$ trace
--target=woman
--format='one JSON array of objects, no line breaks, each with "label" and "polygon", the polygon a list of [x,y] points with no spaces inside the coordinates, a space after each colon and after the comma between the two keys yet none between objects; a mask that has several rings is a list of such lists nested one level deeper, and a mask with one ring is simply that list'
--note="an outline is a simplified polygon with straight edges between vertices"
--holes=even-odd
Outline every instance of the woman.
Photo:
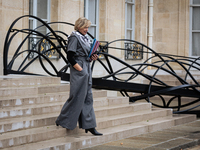
[{"label": "woman", "polygon": [[[56,125],[59,125],[65,128],[72,130],[77,126],[77,120],[79,123],[79,128],[85,129],[86,134],[89,130],[93,135],[104,135],[96,131],[95,126],[96,128],[96,120],[93,107],[92,84],[92,78],[91,74],[90,61],[88,60],[88,56],[90,49],[90,45],[89,41],[86,36],[89,27],[91,23],[87,18],[81,17],[75,23],[75,28],[74,26],[75,31],[72,33],[68,39],[68,43],[67,58],[71,65],[70,68],[70,94],[68,99],[64,105],[59,116],[56,121]],[[92,60],[95,60],[99,57],[94,53],[91,57]]]}]

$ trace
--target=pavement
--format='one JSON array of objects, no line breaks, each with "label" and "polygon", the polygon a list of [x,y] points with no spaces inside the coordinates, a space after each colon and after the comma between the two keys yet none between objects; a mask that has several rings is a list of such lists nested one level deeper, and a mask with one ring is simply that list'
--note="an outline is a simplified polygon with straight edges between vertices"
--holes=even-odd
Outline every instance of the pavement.
[{"label": "pavement", "polygon": [[200,150],[200,119],[199,117],[196,121],[189,123],[173,127],[159,131],[154,132],[131,137],[124,139],[107,143],[89,148],[83,149],[86,150]]}]

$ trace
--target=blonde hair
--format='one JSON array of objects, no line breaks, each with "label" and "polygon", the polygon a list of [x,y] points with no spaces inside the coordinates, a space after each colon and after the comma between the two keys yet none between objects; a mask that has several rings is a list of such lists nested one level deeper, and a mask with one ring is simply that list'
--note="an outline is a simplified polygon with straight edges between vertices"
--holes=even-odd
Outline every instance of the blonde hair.
[{"label": "blonde hair", "polygon": [[74,30],[78,31],[78,30],[82,28],[89,27],[91,25],[91,21],[89,20],[84,17],[80,17],[80,18],[76,20],[74,28]]}]

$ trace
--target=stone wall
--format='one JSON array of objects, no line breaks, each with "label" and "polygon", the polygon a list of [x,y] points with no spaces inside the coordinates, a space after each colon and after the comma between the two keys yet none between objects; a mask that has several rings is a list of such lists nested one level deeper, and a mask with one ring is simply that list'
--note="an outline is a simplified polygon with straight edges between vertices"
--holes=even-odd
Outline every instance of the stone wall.
[{"label": "stone wall", "polygon": [[153,48],[156,52],[176,55],[187,56],[189,55],[189,0],[154,0],[154,27],[153,33],[154,31],[153,42]]},{"label": "stone wall", "polygon": [[[66,22],[74,24],[77,19],[84,16],[84,0],[51,0],[51,22]],[[69,25],[61,24],[55,24],[50,26],[55,30],[59,30],[64,32],[68,34],[69,35],[74,29],[74,27]],[[40,64],[39,63],[35,63],[31,65],[31,70],[28,71],[35,73],[34,72],[45,74],[44,70],[42,69]],[[65,66],[65,62],[61,59],[57,60],[58,59],[51,59],[52,63],[55,65],[58,70]],[[49,63],[45,63],[45,66],[48,66],[48,68],[51,73],[55,74],[55,73],[52,68],[47,64]],[[62,53],[65,55],[65,52]],[[65,36],[64,38],[66,38]],[[39,68],[41,69],[38,69]]]},{"label": "stone wall", "polygon": [[188,36],[189,30],[189,0],[167,0],[169,1],[161,0],[154,0],[154,49],[158,49],[160,53],[161,52],[165,52],[177,55],[188,55],[188,51],[189,47],[189,34]]},{"label": "stone wall", "polygon": [[[153,48],[156,52],[187,56],[189,55],[189,0],[154,0],[153,13]],[[99,0],[99,41],[112,41],[118,39],[123,39],[125,32],[125,0],[103,0]],[[0,0],[0,17],[1,21],[0,28],[0,69],[0,75],[4,74],[3,73],[3,50],[4,40],[9,27],[14,20],[20,16],[24,15],[29,14],[29,0]],[[51,21],[62,21],[67,22],[74,23],[77,18],[84,16],[84,0],[51,0]],[[135,0],[135,40],[147,45],[148,35],[148,0]],[[73,27],[66,25],[52,25],[52,28],[56,30],[61,30],[69,34],[73,31]],[[15,51],[15,49],[23,39],[22,35],[19,34],[12,45],[9,52],[9,56],[11,57]],[[124,60],[124,52],[119,50],[109,49],[109,53]],[[28,28],[28,18],[26,18],[16,24],[16,28]],[[60,60],[54,60],[54,63],[59,66],[63,66],[65,64]],[[39,64],[35,64],[29,71],[33,72],[38,69]],[[133,61],[130,60],[126,61],[130,64],[142,62],[144,60],[137,60]],[[123,47],[125,43],[113,43],[112,46]],[[144,59],[146,59],[148,55],[144,54]],[[96,73],[102,73],[100,69]],[[28,47],[23,47],[24,49]]]},{"label": "stone wall", "polygon": [[[4,74],[3,73],[3,53],[4,41],[8,30],[11,24],[14,20],[20,16],[29,14],[29,4],[28,0],[14,0],[16,1],[10,0],[0,0],[0,21],[1,19],[0,28],[0,69],[0,75]],[[18,34],[16,37],[16,41],[12,46],[9,52],[9,56],[12,56],[14,53],[14,47],[18,46],[18,45],[22,40],[23,38],[21,34]],[[28,18],[16,24],[16,28],[23,28],[28,26]]]}]

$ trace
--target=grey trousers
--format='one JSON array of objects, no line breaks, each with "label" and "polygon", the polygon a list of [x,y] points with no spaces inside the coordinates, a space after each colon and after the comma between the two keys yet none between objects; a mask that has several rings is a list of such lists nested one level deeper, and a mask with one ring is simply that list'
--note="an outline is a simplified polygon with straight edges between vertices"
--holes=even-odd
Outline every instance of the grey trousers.
[{"label": "grey trousers", "polygon": [[78,71],[71,66],[70,69],[70,94],[68,99],[64,105],[56,121],[56,123],[65,128],[72,130],[77,126],[77,122],[79,122],[79,128],[85,129],[94,128],[96,127],[96,120],[94,111],[93,106],[92,84],[92,77],[91,73],[90,62],[87,61],[85,57],[79,57],[76,59],[77,63],[84,69],[82,71]]}]

